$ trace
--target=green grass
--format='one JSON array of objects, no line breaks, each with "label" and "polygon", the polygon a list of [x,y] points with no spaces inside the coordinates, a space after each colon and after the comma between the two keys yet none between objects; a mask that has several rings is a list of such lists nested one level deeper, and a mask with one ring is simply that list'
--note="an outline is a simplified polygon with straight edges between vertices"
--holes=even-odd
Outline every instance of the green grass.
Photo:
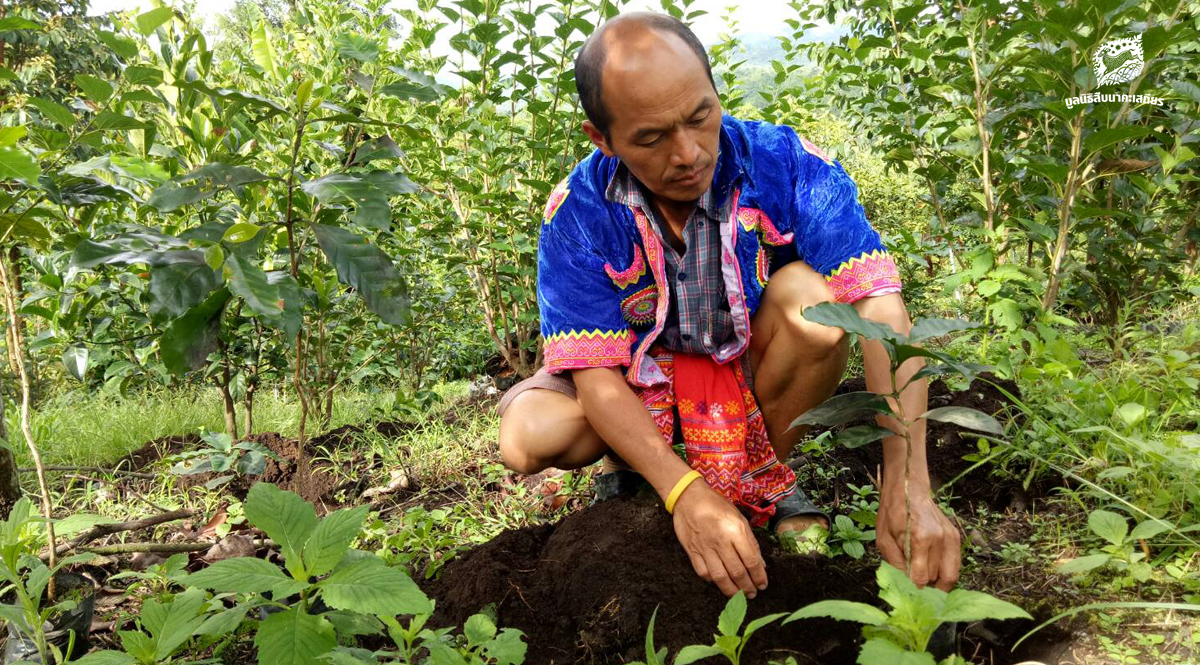
[{"label": "green grass", "polygon": [[[220,397],[214,388],[146,392],[128,397],[70,392],[55,397],[40,406],[32,415],[32,428],[46,465],[105,465],[136,449],[146,442],[164,436],[199,432],[202,427],[219,431],[224,429]],[[298,432],[299,405],[291,393],[263,389],[255,400],[255,432],[275,431],[292,437]],[[395,402],[394,391],[342,390],[335,396],[331,427],[367,421],[376,408],[387,409]],[[21,467],[33,464],[19,432],[19,412],[10,405],[6,412],[13,449]],[[306,429],[311,435],[315,425],[310,417]],[[239,429],[242,415],[238,409]]]}]

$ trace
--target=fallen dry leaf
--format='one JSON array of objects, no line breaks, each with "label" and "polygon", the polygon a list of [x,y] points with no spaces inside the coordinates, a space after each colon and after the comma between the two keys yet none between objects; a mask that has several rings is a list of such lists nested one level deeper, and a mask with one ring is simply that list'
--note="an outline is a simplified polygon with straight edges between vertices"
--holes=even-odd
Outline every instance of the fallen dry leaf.
[{"label": "fallen dry leaf", "polygon": [[211,563],[232,558],[254,556],[256,552],[256,547],[252,538],[248,536],[237,534],[230,534],[212,546],[202,557],[206,562]]},{"label": "fallen dry leaf", "polygon": [[410,481],[406,471],[402,469],[393,469],[390,473],[390,478],[387,484],[383,486],[369,488],[362,493],[362,499],[372,500],[375,497],[386,495],[409,487]]}]

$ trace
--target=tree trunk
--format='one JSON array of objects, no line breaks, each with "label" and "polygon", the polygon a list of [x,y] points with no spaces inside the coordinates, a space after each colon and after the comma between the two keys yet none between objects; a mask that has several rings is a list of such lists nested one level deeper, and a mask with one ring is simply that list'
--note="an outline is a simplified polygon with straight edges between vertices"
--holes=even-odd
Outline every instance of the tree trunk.
[{"label": "tree trunk", "polygon": [[0,519],[7,519],[8,515],[16,501],[20,499],[22,495],[16,463],[7,431],[5,416],[5,400],[0,396],[0,437],[9,442],[9,446],[0,448]]},{"label": "tree trunk", "polygon": [[231,374],[229,366],[228,349],[226,345],[222,343],[223,364],[221,378],[217,383],[221,394],[223,407],[225,428],[227,434],[235,441],[239,440],[236,418],[236,410],[233,398],[229,388],[231,380]]},{"label": "tree trunk", "polygon": [[246,389],[243,402],[244,409],[243,420],[243,428],[244,436],[249,437],[253,432],[253,419],[254,397],[255,387],[252,383]]}]

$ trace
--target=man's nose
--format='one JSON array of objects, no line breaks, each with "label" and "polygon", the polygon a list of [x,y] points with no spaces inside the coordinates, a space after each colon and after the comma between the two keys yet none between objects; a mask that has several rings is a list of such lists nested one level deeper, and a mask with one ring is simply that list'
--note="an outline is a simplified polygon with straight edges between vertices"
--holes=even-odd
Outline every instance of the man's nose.
[{"label": "man's nose", "polygon": [[682,131],[677,133],[673,146],[671,157],[671,162],[673,166],[689,168],[693,166],[698,160],[700,155],[700,146],[698,141],[688,132]]}]

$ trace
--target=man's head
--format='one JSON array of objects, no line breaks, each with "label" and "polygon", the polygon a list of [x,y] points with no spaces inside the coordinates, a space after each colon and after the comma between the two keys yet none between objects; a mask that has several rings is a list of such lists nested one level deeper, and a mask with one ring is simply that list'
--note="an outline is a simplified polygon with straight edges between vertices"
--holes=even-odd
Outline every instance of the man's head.
[{"label": "man's head", "polygon": [[605,23],[586,41],[575,61],[575,77],[583,108],[589,119],[582,124],[586,134],[605,155],[619,157],[639,180],[657,196],[676,201],[691,201],[702,195],[710,185],[716,164],[722,113],[706,52],[696,36],[683,24],[670,16],[646,12],[623,14]]}]

